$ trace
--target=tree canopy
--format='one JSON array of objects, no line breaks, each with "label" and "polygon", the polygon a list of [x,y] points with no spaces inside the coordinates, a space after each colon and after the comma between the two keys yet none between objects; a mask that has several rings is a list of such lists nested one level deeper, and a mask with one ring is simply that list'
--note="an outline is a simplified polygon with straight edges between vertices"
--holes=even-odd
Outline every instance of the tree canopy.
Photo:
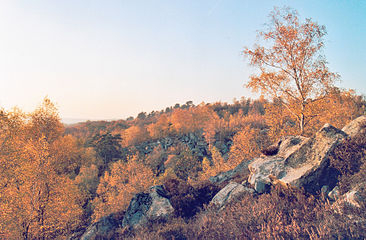
[{"label": "tree canopy", "polygon": [[313,118],[317,116],[312,109],[317,102],[325,98],[334,88],[335,81],[339,78],[338,74],[332,72],[328,69],[326,59],[322,52],[324,45],[324,37],[326,33],[325,27],[309,19],[301,23],[298,13],[294,10],[287,8],[281,9],[275,8],[270,14],[270,22],[266,25],[267,29],[258,33],[259,40],[264,40],[262,44],[255,45],[252,49],[244,48],[244,55],[248,57],[250,61],[250,65],[257,67],[260,72],[251,76],[247,86],[255,91],[260,91],[262,95],[268,96],[274,99],[278,99],[295,120],[298,126],[300,135],[304,133],[304,128]]}]

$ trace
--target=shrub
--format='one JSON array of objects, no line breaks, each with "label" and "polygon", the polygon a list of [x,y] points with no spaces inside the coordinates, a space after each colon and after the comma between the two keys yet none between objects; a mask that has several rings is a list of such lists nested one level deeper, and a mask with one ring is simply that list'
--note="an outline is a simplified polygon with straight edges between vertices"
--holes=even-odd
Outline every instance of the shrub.
[{"label": "shrub", "polygon": [[164,186],[168,193],[168,196],[172,205],[175,210],[175,215],[185,218],[189,218],[195,215],[204,205],[208,203],[219,190],[218,187],[208,181],[203,182],[194,186],[194,187],[179,179],[169,178],[164,181]]},{"label": "shrub", "polygon": [[[363,126],[362,130],[354,137],[345,139],[343,143],[337,146],[332,156],[330,156],[330,165],[339,171],[340,176],[340,180],[339,185],[341,189],[341,193],[344,193],[351,189],[354,184],[352,183],[358,183],[364,181],[362,178],[364,169],[361,166],[366,163],[366,126]],[[360,172],[361,168],[363,171]]]}]

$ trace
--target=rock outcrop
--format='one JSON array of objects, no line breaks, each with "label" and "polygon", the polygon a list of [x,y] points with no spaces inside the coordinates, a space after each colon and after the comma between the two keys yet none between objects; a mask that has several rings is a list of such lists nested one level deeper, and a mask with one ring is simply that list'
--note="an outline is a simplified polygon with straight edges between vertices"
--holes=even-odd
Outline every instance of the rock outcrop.
[{"label": "rock outcrop", "polygon": [[134,228],[143,225],[149,221],[152,221],[164,219],[170,216],[174,211],[174,210],[167,197],[166,192],[163,187],[159,185],[151,187],[148,193],[144,193],[144,192],[136,194],[132,199],[126,212],[122,222],[122,227],[127,227]]},{"label": "rock outcrop", "polygon": [[307,138],[299,136],[291,137],[287,137],[281,140],[277,154],[273,156],[264,156],[254,159],[252,163],[248,165],[250,172],[249,182],[253,185],[255,189],[258,193],[262,193],[268,190],[270,185],[275,181],[276,184],[288,185],[305,188],[309,192],[315,193],[320,190],[322,186],[327,185],[333,188],[336,182],[336,178],[331,168],[328,168],[329,164],[329,156],[337,145],[348,135],[346,133],[326,123],[323,128],[318,131],[313,138]]},{"label": "rock outcrop", "polygon": [[227,185],[216,194],[213,198],[210,203],[210,205],[213,205],[219,209],[220,209],[224,208],[227,204],[239,198],[245,194],[248,193],[254,194],[254,190],[250,188],[245,187],[241,184],[235,182],[231,182]]},{"label": "rock outcrop", "polygon": [[143,225],[150,221],[159,220],[169,217],[173,212],[174,210],[166,196],[166,193],[163,187],[159,185],[151,187],[148,192],[142,192],[135,195],[131,200],[128,208],[123,218],[119,218],[116,213],[102,218],[97,222],[89,226],[79,239],[83,240],[106,239],[111,239],[116,229],[122,227],[135,228]]},{"label": "rock outcrop", "polygon": [[234,178],[239,176],[243,176],[247,174],[248,170],[248,165],[252,162],[248,160],[249,161],[243,161],[237,166],[233,169],[225,172],[220,173],[217,175],[209,178],[209,181],[215,184],[219,184],[227,182],[229,182]]},{"label": "rock outcrop", "polygon": [[342,130],[344,132],[350,137],[354,137],[355,135],[361,131],[361,129],[365,128],[366,124],[366,116],[364,115],[362,116],[361,116],[352,121],[343,127]]},{"label": "rock outcrop", "polygon": [[352,190],[344,194],[344,198],[345,202],[346,202],[351,205],[359,208],[361,207],[361,203],[362,205],[365,201],[358,190]]}]

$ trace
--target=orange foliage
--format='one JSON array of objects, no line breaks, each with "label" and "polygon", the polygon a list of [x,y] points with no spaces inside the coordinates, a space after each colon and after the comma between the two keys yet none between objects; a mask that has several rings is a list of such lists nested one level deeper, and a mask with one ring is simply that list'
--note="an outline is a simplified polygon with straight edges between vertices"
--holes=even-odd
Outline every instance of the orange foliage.
[{"label": "orange foliage", "polygon": [[211,157],[212,155],[211,161],[209,158],[205,157],[203,158],[202,163],[202,172],[199,173],[198,180],[201,181],[207,180],[209,177],[214,176],[220,173],[220,172],[224,172],[229,170],[233,168],[233,167],[228,164],[224,159],[220,152],[219,151],[216,147],[212,147],[211,152]]},{"label": "orange foliage", "polygon": [[302,23],[299,21],[297,12],[287,8],[282,10],[275,9],[270,15],[271,20],[267,31],[259,32],[259,37],[268,42],[269,45],[256,45],[254,49],[245,49],[244,54],[249,57],[250,64],[257,67],[261,72],[257,75],[252,75],[247,86],[272,98],[279,100],[295,121],[298,126],[300,134],[304,134],[307,123],[314,118],[314,109],[313,105],[322,100],[333,88],[335,80],[340,76],[329,71],[325,57],[320,54],[324,44],[323,38],[326,34],[325,27],[318,24],[307,19]]},{"label": "orange foliage", "polygon": [[124,131],[122,137],[124,146],[129,146],[134,145],[140,143],[144,141],[148,138],[148,133],[145,127],[143,126],[133,125]]},{"label": "orange foliage", "polygon": [[[82,210],[79,204],[80,196],[78,189],[71,179],[64,175],[58,173],[55,167],[58,162],[64,162],[62,158],[52,150],[53,144],[60,140],[60,123],[56,121],[59,117],[55,112],[51,103],[46,99],[42,106],[30,115],[30,122],[25,115],[17,111],[8,113],[2,112],[0,122],[0,144],[1,148],[0,155],[0,208],[2,212],[0,216],[0,236],[6,239],[48,239],[67,234],[77,227],[80,222]],[[65,152],[64,158],[69,158]]]},{"label": "orange foliage", "polygon": [[183,134],[196,131],[204,128],[213,119],[218,118],[215,112],[207,106],[198,106],[194,108],[184,109],[177,109],[172,113],[171,118],[172,128],[176,133]]},{"label": "orange foliage", "polygon": [[[353,119],[363,114],[363,110],[359,105],[361,100],[355,95],[353,91],[342,91],[338,90],[331,93],[327,96],[320,100],[309,104],[309,108],[306,109],[308,115],[312,114],[312,118],[307,119],[304,125],[306,128],[303,134],[307,136],[311,136],[326,123],[329,123],[338,128],[342,128],[347,123]],[[302,131],[296,123],[296,119],[287,111],[285,106],[280,101],[275,99],[273,103],[266,104],[266,123],[269,127],[269,136],[272,141],[276,141],[280,136],[297,135]]]},{"label": "orange foliage", "polygon": [[245,160],[250,160],[260,154],[260,150],[266,145],[268,144],[263,132],[261,133],[259,129],[253,128],[248,125],[243,127],[241,131],[236,134],[233,138],[233,144],[230,149],[228,163],[232,168],[236,167],[238,164]]},{"label": "orange foliage", "polygon": [[166,114],[162,114],[164,115],[161,115],[156,123],[154,123],[150,124],[147,128],[147,130],[152,138],[155,139],[161,138],[167,136],[169,133],[170,127],[170,123],[168,118]]}]

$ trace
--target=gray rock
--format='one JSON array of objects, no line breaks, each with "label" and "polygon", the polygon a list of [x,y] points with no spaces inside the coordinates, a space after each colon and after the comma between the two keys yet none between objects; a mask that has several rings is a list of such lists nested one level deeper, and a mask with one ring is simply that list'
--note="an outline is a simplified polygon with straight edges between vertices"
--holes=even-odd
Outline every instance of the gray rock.
[{"label": "gray rock", "polygon": [[339,191],[339,187],[337,186],[335,187],[328,193],[328,197],[329,199],[334,201],[338,199],[340,195]]},{"label": "gray rock", "polygon": [[339,206],[346,205],[344,204],[358,208],[365,204],[365,199],[362,195],[361,191],[362,192],[364,191],[365,183],[361,183],[361,184],[353,188],[349,191],[343,195],[339,195],[339,192],[337,188],[337,197],[332,198],[336,200],[335,201],[332,205],[333,208],[338,212],[342,214],[343,212],[341,207]]},{"label": "gray rock", "polygon": [[231,182],[227,185],[216,194],[211,201],[210,204],[215,206],[221,209],[226,205],[234,200],[238,198],[246,193],[254,193],[254,189],[247,188],[240,184],[235,182]]},{"label": "gray rock", "polygon": [[364,200],[361,195],[359,191],[357,190],[352,190],[348,192],[344,195],[344,198],[345,202],[353,206],[360,208],[362,203],[364,202]]},{"label": "gray rock", "polygon": [[243,174],[248,169],[248,165],[252,162],[250,161],[243,161],[233,169],[225,172],[220,173],[217,175],[209,178],[209,181],[213,183],[218,184],[232,180],[233,177]]},{"label": "gray rock", "polygon": [[162,186],[154,186],[150,188],[149,193],[139,193],[134,196],[131,201],[122,222],[122,227],[132,227],[132,228],[144,225],[149,221],[164,219],[168,217],[172,214],[174,210],[170,203],[165,191]]},{"label": "gray rock", "polygon": [[269,191],[270,187],[270,183],[262,179],[257,179],[259,180],[255,181],[254,186],[255,191],[259,193],[264,193]]},{"label": "gray rock", "polygon": [[356,135],[361,129],[366,127],[366,116],[364,115],[362,116],[361,116],[352,121],[348,124],[342,128],[342,132],[343,131],[349,135],[349,137],[352,137]]},{"label": "gray rock", "polygon": [[257,192],[262,193],[267,189],[268,185],[275,184],[280,184],[284,186],[292,185],[298,187],[303,187],[308,191],[314,193],[320,190],[323,185],[334,186],[336,179],[329,179],[331,174],[327,168],[329,165],[329,156],[337,145],[348,135],[344,132],[328,124],[327,124],[316,133],[314,137],[309,139],[301,136],[287,137],[282,140],[279,146],[279,150],[277,154],[273,156],[264,156],[254,159],[248,167],[250,171],[250,175],[248,180],[254,187]]},{"label": "gray rock", "polygon": [[110,235],[113,234],[114,230],[120,227],[120,223],[116,218],[115,220],[114,214],[111,214],[111,215],[101,218],[98,222],[94,223],[90,226],[87,229],[84,233],[80,238],[80,240],[93,240],[97,237],[105,239],[106,238],[110,238]]}]

